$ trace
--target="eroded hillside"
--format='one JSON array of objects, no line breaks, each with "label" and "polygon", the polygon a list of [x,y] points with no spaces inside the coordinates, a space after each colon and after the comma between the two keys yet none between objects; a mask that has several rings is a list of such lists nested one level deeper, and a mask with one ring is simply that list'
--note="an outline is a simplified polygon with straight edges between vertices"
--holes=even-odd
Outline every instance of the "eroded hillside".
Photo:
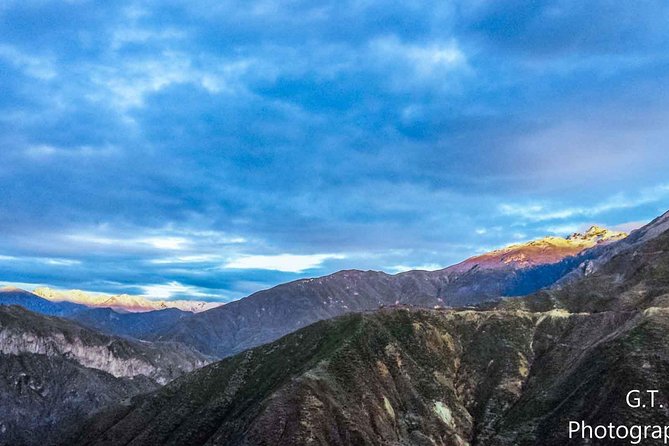
[{"label": "eroded hillside", "polygon": [[669,369],[669,310],[652,308],[642,311],[569,314],[563,311],[536,313],[520,311],[450,311],[396,309],[320,322],[272,343],[249,351],[191,373],[152,394],[137,398],[131,406],[118,407],[94,419],[78,436],[76,444],[190,445],[313,444],[343,445],[366,444],[510,445],[521,444],[568,444],[566,422],[571,419],[615,422],[663,415],[640,414],[623,404],[626,391],[635,386],[652,384],[669,392],[664,376]]}]

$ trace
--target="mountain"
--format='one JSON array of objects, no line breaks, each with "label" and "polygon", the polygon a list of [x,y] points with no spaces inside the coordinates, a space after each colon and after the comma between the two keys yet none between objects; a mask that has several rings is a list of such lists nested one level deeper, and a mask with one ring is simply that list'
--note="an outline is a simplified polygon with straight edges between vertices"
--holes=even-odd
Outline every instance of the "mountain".
[{"label": "mountain", "polygon": [[192,314],[192,313],[173,308],[137,313],[120,313],[110,308],[91,308],[74,313],[67,317],[87,327],[98,330],[105,333],[122,336],[129,336],[140,339],[147,338],[157,331],[163,330],[173,325],[179,320]]},{"label": "mountain", "polygon": [[64,425],[105,406],[146,391],[153,390],[179,376],[207,364],[209,359],[183,345],[129,340],[100,333],[68,320],[43,315],[14,305],[0,307],[0,444],[35,444],[44,442],[46,434],[60,432]]},{"label": "mountain", "polygon": [[508,299],[476,309],[418,309],[399,306],[317,322],[275,341],[228,358],[181,377],[157,391],[134,398],[129,404],[110,408],[91,418],[66,440],[72,445],[249,445],[317,444],[338,445],[450,445],[495,446],[528,445],[625,444],[629,441],[569,439],[568,421],[582,421],[588,425],[667,425],[669,418],[665,410],[626,405],[626,394],[633,389],[654,389],[667,398],[669,385],[669,214],[664,215],[625,239],[597,249],[597,256],[580,265],[572,276],[550,288],[520,299]]},{"label": "mountain", "polygon": [[27,309],[48,315],[57,316],[67,316],[87,308],[86,306],[69,302],[52,302],[37,295],[17,288],[9,287],[0,288],[0,305],[20,305]]},{"label": "mountain", "polygon": [[103,407],[118,403],[140,393],[145,393],[160,387],[153,381],[144,377],[128,378],[116,377],[101,370],[85,367],[75,361],[64,356],[48,356],[41,354],[23,353],[18,355],[0,353],[0,445],[6,446],[23,445],[38,445],[45,446],[57,443],[63,433],[86,417]]},{"label": "mountain", "polygon": [[575,234],[566,239],[553,237],[510,247],[470,259],[448,268],[436,271],[410,271],[394,275],[373,271],[346,270],[320,278],[298,280],[256,293],[248,297],[178,321],[174,326],[158,332],[151,339],[183,342],[206,354],[224,357],[273,340],[316,321],[335,317],[346,313],[374,310],[384,306],[405,304],[429,308],[435,307],[472,305],[506,296],[519,296],[528,294],[549,286],[576,269],[584,262],[597,256],[601,250],[624,239],[625,234],[607,231],[594,226],[584,234]]},{"label": "mountain", "polygon": [[133,399],[132,403],[105,411],[88,422],[66,444],[106,446],[125,445],[303,445],[307,444],[342,445],[554,445],[583,444],[568,440],[567,420],[584,420],[589,424],[625,424],[632,421],[662,425],[668,422],[665,413],[626,406],[625,395],[629,389],[655,388],[666,394],[669,389],[665,376],[669,368],[669,309],[624,313],[570,314],[566,312],[466,311],[387,309],[374,314],[356,314],[317,323],[270,344],[240,354],[194,372],[153,393]]},{"label": "mountain", "polygon": [[1,306],[0,311],[0,353],[9,354],[29,353],[71,358],[83,366],[103,370],[117,377],[134,377],[142,375],[163,384],[186,372],[202,366],[208,362],[206,357],[181,344],[173,343],[155,343],[121,338],[104,334],[62,318],[45,316],[25,309],[19,306]]},{"label": "mountain", "polygon": [[29,310],[39,313],[52,316],[59,316],[74,320],[85,326],[110,334],[124,336],[130,336],[138,338],[144,338],[156,331],[164,329],[174,324],[179,320],[193,313],[173,308],[169,308],[135,313],[119,312],[109,308],[90,308],[86,305],[63,301],[57,301],[53,302],[30,292],[12,287],[0,288],[0,305],[19,305]]},{"label": "mountain", "polygon": [[626,238],[627,234],[623,232],[613,231],[597,226],[592,226],[584,233],[575,233],[565,238],[557,237],[547,237],[526,243],[516,244],[478,256],[466,260],[448,269],[452,271],[467,271],[474,267],[485,269],[499,269],[511,266],[518,268],[535,267],[541,265],[557,263],[567,257],[576,255],[587,249],[595,246],[608,244]]},{"label": "mountain", "polygon": [[176,308],[183,311],[194,312],[200,312],[220,306],[222,304],[215,302],[209,302],[185,300],[154,300],[141,296],[136,296],[124,294],[120,295],[114,295],[87,293],[79,290],[67,290],[69,291],[56,290],[45,287],[39,287],[34,290],[34,294],[53,302],[70,302],[83,305],[90,307],[111,308],[123,312],[139,312],[159,310],[170,308]]},{"label": "mountain", "polygon": [[630,311],[669,306],[669,212],[631,234],[628,238],[604,248],[596,258],[587,261],[552,287],[525,298],[504,302],[499,305],[509,308],[546,311],[552,309],[563,309],[573,312],[618,311]]}]

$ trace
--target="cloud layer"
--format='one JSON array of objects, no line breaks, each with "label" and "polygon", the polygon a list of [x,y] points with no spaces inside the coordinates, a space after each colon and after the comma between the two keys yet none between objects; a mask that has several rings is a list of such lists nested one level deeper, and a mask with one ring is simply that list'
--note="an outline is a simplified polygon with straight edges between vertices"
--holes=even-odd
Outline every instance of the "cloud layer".
[{"label": "cloud layer", "polygon": [[647,220],[669,207],[666,173],[669,166],[669,104],[666,87],[669,75],[669,5],[659,0],[633,4],[577,1],[527,2],[460,1],[392,3],[376,1],[270,1],[53,2],[9,0],[0,9],[0,281],[93,290],[230,300],[278,282],[348,267],[401,271],[411,265],[447,265],[493,246],[594,223],[617,225]]}]

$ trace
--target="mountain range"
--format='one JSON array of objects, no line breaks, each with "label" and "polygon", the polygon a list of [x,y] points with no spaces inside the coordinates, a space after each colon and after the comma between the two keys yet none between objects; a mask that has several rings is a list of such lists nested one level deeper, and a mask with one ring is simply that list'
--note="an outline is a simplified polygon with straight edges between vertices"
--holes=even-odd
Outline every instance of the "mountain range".
[{"label": "mountain range", "polygon": [[[50,443],[68,445],[279,445],[286,444],[507,445],[570,444],[564,424],[570,418],[594,422],[636,420],[663,422],[663,413],[648,414],[624,405],[623,390],[632,385],[669,390],[663,376],[669,369],[666,328],[669,323],[669,212],[628,235],[597,228],[565,238],[552,237],[509,246],[438,271],[411,271],[394,275],[371,271],[346,270],[327,276],[290,282],[199,314],[173,309],[135,313],[51,301],[21,290],[0,291],[0,303],[15,304],[23,298],[32,312],[15,306],[0,307],[0,354],[5,358],[4,405],[0,438],[10,444]],[[27,414],[43,421],[21,425]],[[76,397],[65,398],[69,387]]]},{"label": "mountain range", "polygon": [[198,370],[155,392],[135,398],[130,405],[113,407],[90,420],[70,441],[80,445],[268,445],[305,444],[346,445],[552,445],[581,444],[567,439],[566,420],[584,420],[594,424],[643,419],[650,423],[666,421],[665,415],[629,408],[624,401],[627,389],[651,387],[665,393],[668,389],[664,376],[669,367],[667,309],[626,313],[573,314],[556,311],[541,313],[498,311],[481,312],[410,309],[392,309],[370,314],[355,314],[317,323],[276,341]]},{"label": "mountain range", "polygon": [[368,311],[391,305],[404,304],[430,308],[439,307],[473,305],[505,296],[519,296],[528,294],[551,285],[597,255],[598,250],[625,238],[626,234],[593,227],[583,234],[574,234],[567,238],[551,237],[512,246],[470,259],[451,267],[435,271],[410,271],[393,275],[375,271],[346,270],[320,278],[298,280],[256,293],[246,298],[179,320],[176,324],[158,332],[148,339],[183,342],[209,355],[224,357],[273,340],[319,320],[331,318],[351,312]]},{"label": "mountain range", "polygon": [[68,320],[39,314],[17,305],[0,305],[0,367],[2,371],[0,382],[0,444],[15,445],[44,443],[46,434],[55,443],[57,434],[69,423],[111,403],[116,403],[128,397],[154,389],[185,373],[201,367],[210,362],[209,358],[184,345],[165,343],[152,343],[106,335]]},{"label": "mountain range", "polygon": [[124,294],[118,295],[111,295],[95,293],[89,293],[78,290],[56,290],[46,287],[38,287],[33,290],[33,293],[52,302],[68,302],[98,308],[110,308],[122,312],[141,312],[159,310],[170,308],[176,308],[183,311],[194,312],[199,312],[214,308],[222,304],[215,302],[206,302],[194,300],[159,300],[149,299],[143,296],[131,295]]},{"label": "mountain range", "polygon": [[521,269],[556,263],[570,256],[575,256],[587,249],[608,244],[626,238],[628,234],[617,231],[613,231],[597,226],[592,226],[584,233],[574,233],[566,238],[551,236],[525,243],[515,244],[477,256],[468,259],[447,269],[451,271],[458,271],[463,272],[475,267],[486,269],[501,269],[509,265]]},{"label": "mountain range", "polygon": [[[575,270],[584,262],[596,256],[598,250],[614,242],[624,239],[627,234],[593,226],[583,234],[577,233],[565,238],[551,237],[513,245],[468,259],[456,265],[436,271],[410,271],[394,275],[376,271],[345,270],[325,277],[298,280],[256,293],[244,299],[194,314],[174,308],[166,308],[166,302],[149,300],[139,296],[114,296],[90,294],[79,291],[58,291],[43,287],[35,289],[34,293],[13,289],[0,292],[0,304],[25,302],[28,308],[47,314],[64,316],[107,333],[154,341],[172,341],[187,344],[205,354],[221,358],[276,339],[311,323],[351,312],[368,311],[391,305],[404,304],[430,308],[438,307],[472,305],[504,296],[522,296],[551,285]],[[196,302],[183,308],[204,310],[203,302]],[[128,309],[145,310],[156,307],[162,310],[128,313]]]},{"label": "mountain range", "polygon": [[133,312],[121,311],[114,307],[90,307],[86,305],[73,303],[68,301],[50,301],[34,293],[11,287],[0,288],[0,305],[19,305],[27,309],[43,314],[53,316],[59,316],[76,321],[85,326],[110,334],[133,337],[140,339],[147,337],[152,333],[172,325],[182,318],[193,313],[173,308],[141,312]]},{"label": "mountain range", "polygon": [[43,314],[55,316],[66,316],[88,309],[86,306],[69,302],[52,302],[27,291],[13,287],[0,288],[0,305],[20,305],[25,308]]},{"label": "mountain range", "polygon": [[[297,444],[350,445],[531,445],[625,444],[607,439],[590,441],[568,437],[568,421],[582,420],[589,425],[629,424],[666,425],[669,418],[665,410],[650,410],[625,404],[626,393],[632,389],[655,389],[666,396],[669,388],[669,225],[669,212],[623,239],[596,248],[596,256],[590,256],[553,286],[519,299],[506,299],[472,308],[424,309],[401,305],[319,321],[268,344],[247,350],[184,376],[154,392],[134,398],[130,404],[111,407],[94,416],[68,438],[69,445],[274,445]],[[367,275],[352,276],[362,282]]]}]

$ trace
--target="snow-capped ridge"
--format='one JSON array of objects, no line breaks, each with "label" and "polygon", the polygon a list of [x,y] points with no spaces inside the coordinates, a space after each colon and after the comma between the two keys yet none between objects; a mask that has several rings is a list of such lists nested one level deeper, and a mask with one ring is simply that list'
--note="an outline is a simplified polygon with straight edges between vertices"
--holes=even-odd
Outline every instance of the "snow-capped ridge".
[{"label": "snow-capped ridge", "polygon": [[123,294],[119,295],[112,295],[93,293],[89,293],[79,290],[56,290],[46,287],[39,287],[34,290],[33,293],[43,298],[53,302],[71,302],[85,305],[90,307],[109,308],[122,312],[142,312],[174,308],[195,313],[208,310],[222,304],[215,302],[194,301],[186,300],[153,300],[143,296]]},{"label": "snow-capped ridge", "polygon": [[572,242],[591,242],[598,243],[605,241],[619,240],[628,236],[626,233],[617,231],[612,231],[599,226],[593,225],[584,233],[573,233],[565,239]]}]

